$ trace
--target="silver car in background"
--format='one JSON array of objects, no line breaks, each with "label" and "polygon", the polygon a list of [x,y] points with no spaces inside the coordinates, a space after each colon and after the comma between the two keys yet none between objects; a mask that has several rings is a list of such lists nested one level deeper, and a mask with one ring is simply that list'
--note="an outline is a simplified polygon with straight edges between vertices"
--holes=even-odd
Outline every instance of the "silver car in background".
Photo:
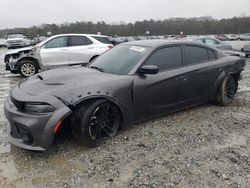
[{"label": "silver car in background", "polygon": [[200,37],[189,37],[182,40],[187,40],[197,42],[206,44],[217,48],[224,51],[224,53],[225,53],[231,56],[237,56],[242,58],[246,57],[246,54],[237,50],[233,49],[231,45],[225,43],[213,37],[209,36],[204,36]]},{"label": "silver car in background", "polygon": [[232,46],[221,41],[213,37],[209,37],[205,36],[204,37],[200,37],[192,38],[192,41],[200,42],[205,44],[210,45],[219,49],[224,50],[232,50]]},{"label": "silver car in background", "polygon": [[16,50],[12,50],[6,53],[5,56],[6,70],[9,70],[13,73],[19,74],[24,77],[29,77],[35,74],[40,70],[46,70],[65,66],[82,64],[86,64],[90,62],[97,57],[109,49],[113,47],[113,46],[109,40],[108,37],[100,35],[84,34],[64,34],[53,36],[45,40],[38,44],[34,47],[25,48]]}]

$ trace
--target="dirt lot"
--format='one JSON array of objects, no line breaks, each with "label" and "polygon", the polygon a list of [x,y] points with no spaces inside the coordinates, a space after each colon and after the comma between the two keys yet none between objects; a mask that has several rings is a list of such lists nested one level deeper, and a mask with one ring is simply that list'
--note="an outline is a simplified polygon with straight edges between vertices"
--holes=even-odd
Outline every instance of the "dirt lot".
[{"label": "dirt lot", "polygon": [[248,59],[246,69],[243,74],[244,78],[240,83],[240,88],[233,103],[227,107],[223,107],[207,104],[138,124],[134,125],[123,131],[113,140],[97,148],[91,149],[80,146],[68,135],[60,136],[55,142],[51,150],[45,153],[31,152],[10,145],[6,132],[6,121],[3,114],[3,103],[10,89],[19,82],[21,78],[5,72],[2,58],[5,50],[1,49],[0,54],[0,187],[23,187],[27,188],[32,187],[250,187],[250,59]]}]

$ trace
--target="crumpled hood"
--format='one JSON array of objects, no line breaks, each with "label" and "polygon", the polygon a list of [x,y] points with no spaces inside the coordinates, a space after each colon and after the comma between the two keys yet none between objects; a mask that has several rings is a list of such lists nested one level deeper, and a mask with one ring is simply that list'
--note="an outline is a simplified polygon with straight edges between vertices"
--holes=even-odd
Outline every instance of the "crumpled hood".
[{"label": "crumpled hood", "polygon": [[121,86],[125,84],[131,83],[132,79],[130,76],[123,76],[105,73],[100,72],[97,70],[84,67],[81,66],[77,67],[69,67],[56,69],[43,72],[33,76],[24,81],[19,84],[19,88],[23,90],[24,92],[34,96],[47,95],[52,95],[62,99],[72,104],[81,94],[81,97],[86,95],[105,94],[113,91],[115,87]]},{"label": "crumpled hood", "polygon": [[26,47],[17,49],[9,50],[4,54],[7,55],[19,53],[23,51],[26,51],[31,50],[35,47],[34,46],[32,47]]}]

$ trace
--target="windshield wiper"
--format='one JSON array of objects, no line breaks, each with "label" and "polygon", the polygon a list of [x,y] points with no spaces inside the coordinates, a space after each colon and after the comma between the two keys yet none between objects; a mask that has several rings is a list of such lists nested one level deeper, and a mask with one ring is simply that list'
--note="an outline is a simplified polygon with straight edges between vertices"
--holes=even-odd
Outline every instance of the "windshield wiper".
[{"label": "windshield wiper", "polygon": [[90,66],[90,68],[91,68],[101,71],[99,72],[104,72],[104,69],[94,66]]}]

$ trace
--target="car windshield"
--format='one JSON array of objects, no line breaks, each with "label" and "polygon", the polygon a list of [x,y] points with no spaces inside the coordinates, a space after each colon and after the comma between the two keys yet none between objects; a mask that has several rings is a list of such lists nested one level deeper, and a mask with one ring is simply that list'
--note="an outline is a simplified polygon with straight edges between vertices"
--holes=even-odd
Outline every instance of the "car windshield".
[{"label": "car windshield", "polygon": [[103,72],[121,75],[125,75],[129,73],[129,72],[134,66],[142,57],[148,49],[147,47],[138,46],[130,45],[119,45],[114,48],[108,51],[96,59],[96,60],[88,67],[97,69]]},{"label": "car windshield", "polygon": [[18,38],[22,38],[22,35],[12,35],[8,36],[8,39]]}]

